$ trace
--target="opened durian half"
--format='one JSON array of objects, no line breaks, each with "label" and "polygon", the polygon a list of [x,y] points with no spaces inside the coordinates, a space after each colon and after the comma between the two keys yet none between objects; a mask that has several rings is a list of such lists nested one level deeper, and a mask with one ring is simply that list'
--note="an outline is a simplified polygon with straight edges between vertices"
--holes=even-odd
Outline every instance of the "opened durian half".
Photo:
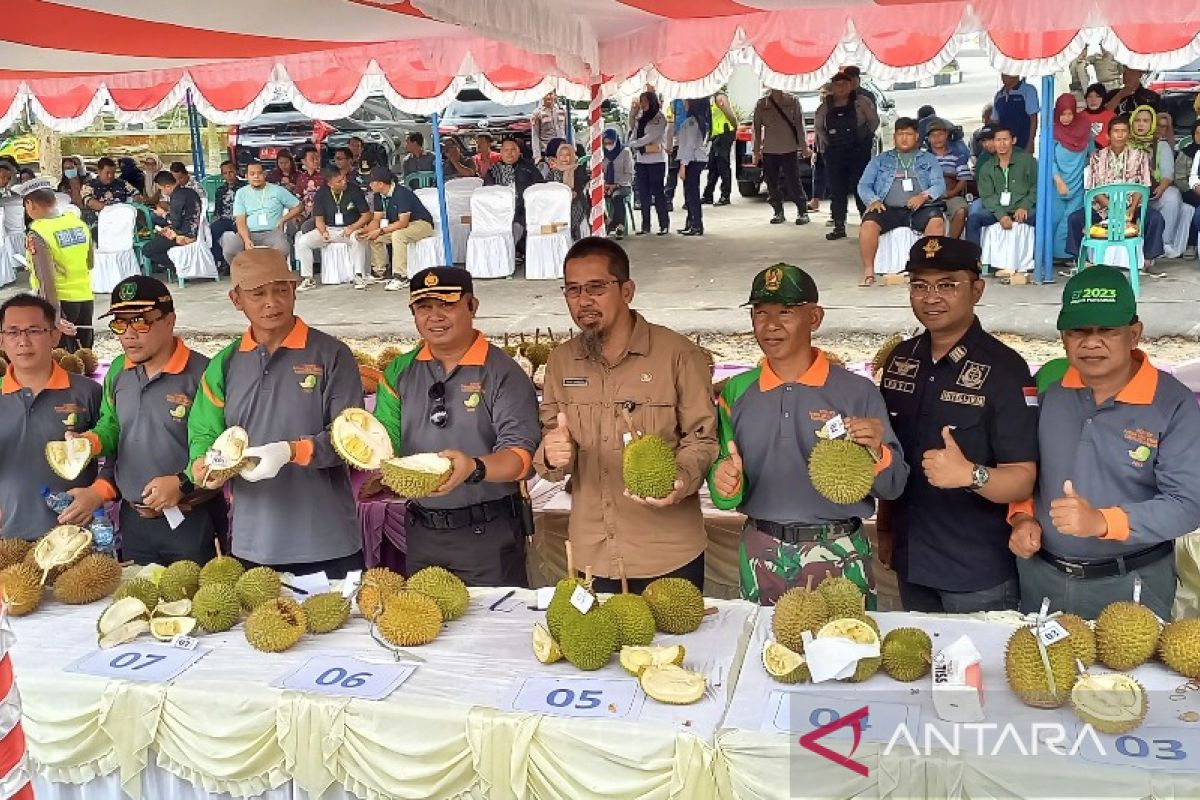
[{"label": "opened durian half", "polygon": [[205,456],[205,463],[209,470],[206,480],[225,481],[239,474],[257,463],[257,459],[244,457],[244,451],[250,446],[247,432],[242,427],[234,426],[224,431],[215,441]]},{"label": "opened durian half", "polygon": [[452,462],[447,458],[431,453],[422,453],[399,458],[391,458],[383,461],[381,471],[381,481],[386,487],[402,497],[413,499],[425,497],[437,490],[449,476],[452,470]]},{"label": "opened durian half", "polygon": [[75,525],[60,525],[52,529],[35,544],[32,554],[35,564],[42,572],[43,585],[52,571],[70,566],[78,561],[92,550],[92,535],[89,530]]},{"label": "opened durian half", "polygon": [[87,439],[81,437],[63,441],[51,441],[46,444],[45,453],[48,464],[54,473],[65,480],[72,481],[76,479],[92,459],[91,442]]},{"label": "opened durian half", "polygon": [[331,428],[331,441],[337,454],[351,466],[360,470],[380,470],[383,461],[394,457],[394,452],[387,429],[373,415],[361,408],[349,408],[342,411],[333,422]]}]

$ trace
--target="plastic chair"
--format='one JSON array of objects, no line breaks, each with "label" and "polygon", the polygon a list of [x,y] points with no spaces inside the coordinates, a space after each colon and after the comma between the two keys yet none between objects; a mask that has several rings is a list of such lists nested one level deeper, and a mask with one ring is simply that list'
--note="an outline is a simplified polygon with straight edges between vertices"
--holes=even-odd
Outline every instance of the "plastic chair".
[{"label": "plastic chair", "polygon": [[1023,223],[1014,223],[1009,230],[1005,230],[1000,223],[984,227],[981,239],[983,273],[986,274],[989,268],[993,270],[1005,270],[1024,273],[1032,271],[1035,264],[1034,253],[1035,239],[1033,226]]},{"label": "plastic chair", "polygon": [[[1150,191],[1145,185],[1123,183],[1105,185],[1086,190],[1084,198],[1084,220],[1083,237],[1079,250],[1077,269],[1083,269],[1087,266],[1089,253],[1098,264],[1103,261],[1110,246],[1120,248],[1126,256],[1130,282],[1136,298],[1139,294],[1139,271],[1143,263],[1144,232]],[[1126,219],[1129,197],[1132,193],[1140,196],[1138,207],[1137,236],[1127,237],[1124,224],[1107,226],[1107,237],[1102,239],[1093,238],[1090,234],[1093,223],[1093,202],[1098,195],[1105,195],[1108,199],[1108,219],[1122,221]]]},{"label": "plastic chair", "polygon": [[418,272],[424,269],[444,265],[443,245],[441,235],[442,225],[437,188],[424,188],[415,190],[415,194],[425,208],[430,211],[433,221],[433,235],[407,245],[407,272],[410,279]]},{"label": "plastic chair", "polygon": [[185,279],[195,279],[199,278],[219,280],[219,276],[211,247],[211,237],[206,215],[208,203],[202,197],[198,228],[198,238],[192,243],[171,248],[168,252],[168,257],[174,266],[179,288],[185,287]]},{"label": "plastic chair", "polygon": [[149,261],[144,255],[143,251],[145,246],[154,234],[153,212],[148,206],[138,203],[128,204],[136,210],[140,218],[140,224],[135,226],[135,233],[133,246],[136,253],[144,275],[150,275],[152,271],[152,266]]},{"label": "plastic chair", "polygon": [[516,251],[513,227],[516,203],[514,187],[489,186],[480,188],[472,192],[470,204],[472,221],[467,247],[466,267],[474,278],[492,278],[509,277],[514,273]]},{"label": "plastic chair", "polygon": [[558,183],[545,183],[531,186],[525,191],[524,198],[526,214],[526,278],[532,280],[560,279],[563,274],[564,259],[573,242],[570,227],[572,194],[570,188]]},{"label": "plastic chair", "polygon": [[211,210],[215,209],[216,203],[216,194],[217,190],[224,182],[223,176],[218,175],[206,175],[200,179],[200,183],[204,190],[205,196],[207,200],[207,208]]},{"label": "plastic chair", "polygon": [[446,198],[452,249],[453,263],[460,264],[466,262],[467,244],[471,228],[470,218],[470,201],[472,193],[483,185],[480,178],[459,178],[446,184]]},{"label": "plastic chair", "polygon": [[98,214],[97,237],[91,281],[92,291],[98,294],[107,294],[121,281],[139,273],[139,258],[134,246],[135,232],[138,210],[129,204],[115,204],[103,208]]},{"label": "plastic chair", "polygon": [[436,173],[431,171],[420,171],[411,173],[403,178],[404,184],[414,191],[418,189],[425,188],[436,187]]}]

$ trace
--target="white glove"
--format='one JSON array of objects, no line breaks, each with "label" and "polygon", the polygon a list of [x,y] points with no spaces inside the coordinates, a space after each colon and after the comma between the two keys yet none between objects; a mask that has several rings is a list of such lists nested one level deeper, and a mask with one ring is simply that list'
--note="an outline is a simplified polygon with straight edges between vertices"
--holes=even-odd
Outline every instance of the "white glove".
[{"label": "white glove", "polygon": [[241,473],[240,477],[246,481],[253,482],[270,479],[276,477],[282,468],[292,461],[291,443],[284,441],[280,441],[259,446],[246,448],[243,452],[243,457],[259,459],[258,463],[253,467]]}]

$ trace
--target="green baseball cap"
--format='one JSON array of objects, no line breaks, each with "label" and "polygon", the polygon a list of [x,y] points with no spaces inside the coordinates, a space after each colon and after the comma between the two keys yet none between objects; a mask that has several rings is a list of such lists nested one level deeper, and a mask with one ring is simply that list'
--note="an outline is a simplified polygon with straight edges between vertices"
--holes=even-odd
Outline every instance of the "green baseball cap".
[{"label": "green baseball cap", "polygon": [[779,263],[758,273],[754,278],[749,300],[742,305],[754,305],[762,303],[777,303],[788,306],[792,306],[818,302],[818,291],[814,280],[803,270],[796,266],[784,263]]},{"label": "green baseball cap", "polygon": [[1109,266],[1099,265],[1078,271],[1066,284],[1063,291],[1062,303],[1057,322],[1057,329],[1061,331],[1092,327],[1116,328],[1131,324],[1137,315],[1136,301],[1131,285],[1123,273]]}]

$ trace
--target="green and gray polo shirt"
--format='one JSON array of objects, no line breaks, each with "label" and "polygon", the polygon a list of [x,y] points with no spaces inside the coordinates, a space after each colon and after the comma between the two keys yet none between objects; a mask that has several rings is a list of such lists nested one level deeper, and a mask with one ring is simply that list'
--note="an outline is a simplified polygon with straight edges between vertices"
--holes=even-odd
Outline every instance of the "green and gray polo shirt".
[{"label": "green and gray polo shirt", "polygon": [[274,479],[255,482],[233,479],[232,554],[252,562],[270,564],[319,562],[350,556],[361,549],[361,535],[347,467],[331,446],[329,425],[346,408],[363,406],[361,379],[355,359],[346,344],[297,320],[294,327],[273,354],[254,340],[250,331],[218,353],[205,371],[189,419],[189,462],[203,456],[223,431],[235,425],[246,429],[252,446],[287,441],[294,443],[296,456]]},{"label": "green and gray polo shirt", "polygon": [[[456,448],[471,457],[510,450],[520,457],[528,473],[541,436],[536,390],[529,376],[503,350],[489,344],[482,334],[477,334],[475,341],[454,370],[447,374],[438,360],[433,357],[427,345],[396,358],[385,371],[385,380],[380,383],[375,415],[390,433],[394,451],[401,456]],[[519,491],[518,483],[484,482],[471,485],[463,484],[445,496],[423,498],[421,506],[438,509],[460,508],[508,496]],[[429,422],[434,405],[430,388],[441,382],[448,423],[440,429]]]},{"label": "green and gray polo shirt", "polygon": [[[803,376],[788,382],[777,376],[765,359],[754,369],[729,379],[717,402],[720,457],[709,472],[709,488],[715,506],[727,510],[735,508],[752,518],[783,524],[812,524],[870,517],[876,508],[872,496],[850,505],[836,504],[819,494],[808,479],[808,456],[818,440],[817,433],[833,416],[881,419],[884,427],[884,455],[878,465],[872,495],[891,500],[900,496],[909,472],[898,441],[890,425],[888,411],[877,388],[867,379],[830,364],[820,349],[814,349],[815,360]],[[716,491],[713,480],[718,463],[729,454],[729,441],[735,441],[744,466],[742,489],[737,497],[723,497]]]},{"label": "green and gray polo shirt", "polygon": [[97,470],[95,463],[88,465],[74,481],[66,481],[51,471],[44,451],[48,442],[63,439],[67,431],[83,432],[91,428],[97,418],[101,402],[101,386],[87,377],[69,374],[55,363],[48,382],[41,392],[35,394],[18,382],[11,365],[0,380],[0,520],[0,537],[31,540],[40,537],[57,524],[57,516],[46,504],[41,495],[43,487],[55,492],[88,486],[96,478]]},{"label": "green and gray polo shirt", "polygon": [[148,377],[144,366],[135,364],[122,355],[114,360],[104,379],[99,420],[87,436],[91,441],[93,453],[105,457],[97,488],[108,499],[115,499],[117,495],[139,503],[146,484],[154,478],[176,474],[188,468],[188,418],[204,372],[209,363],[208,357],[190,350],[177,337],[172,356],[156,376]]}]

